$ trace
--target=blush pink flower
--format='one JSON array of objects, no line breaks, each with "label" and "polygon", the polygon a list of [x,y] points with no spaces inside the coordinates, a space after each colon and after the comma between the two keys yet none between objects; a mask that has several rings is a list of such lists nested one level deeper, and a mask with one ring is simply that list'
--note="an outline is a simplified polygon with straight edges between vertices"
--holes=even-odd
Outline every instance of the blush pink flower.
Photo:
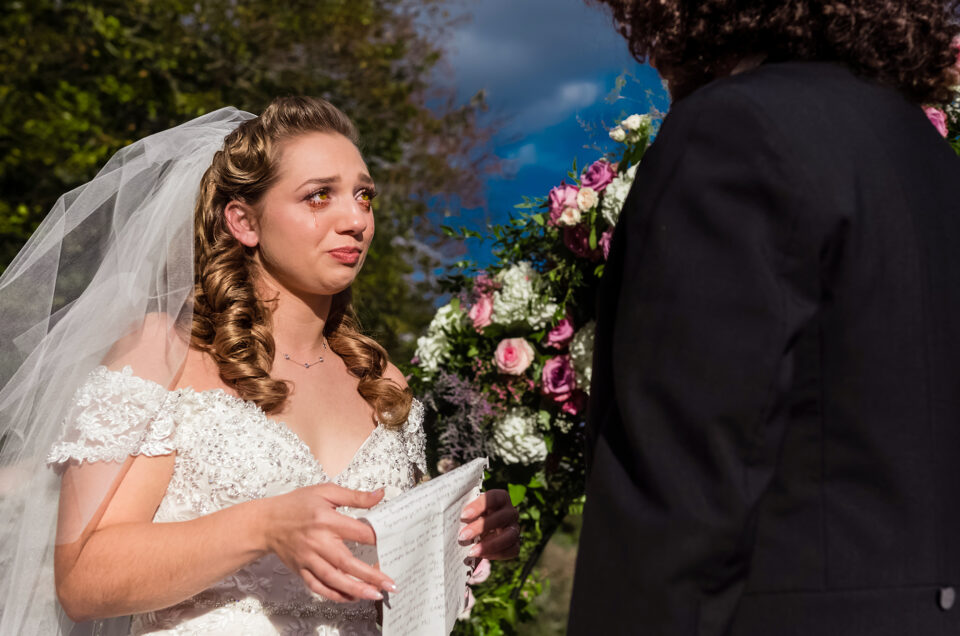
[{"label": "blush pink flower", "polygon": [[600,236],[599,245],[603,254],[603,258],[605,261],[609,258],[609,254],[612,243],[612,239],[614,228],[611,227]]},{"label": "blush pink flower", "polygon": [[502,339],[495,352],[495,364],[501,373],[518,376],[523,374],[533,361],[534,355],[533,347],[523,338]]},{"label": "blush pink flower", "polygon": [[616,169],[610,162],[604,159],[600,159],[589,166],[582,176],[581,181],[581,186],[591,188],[598,192],[602,192],[605,187],[616,177]]},{"label": "blush pink flower", "polygon": [[942,136],[947,138],[948,134],[947,117],[944,111],[935,107],[925,107],[924,110],[928,118]]},{"label": "blush pink flower", "polygon": [[564,211],[569,208],[578,210],[577,195],[579,188],[574,185],[568,185],[561,182],[561,185],[554,187],[550,192],[548,196],[550,215],[550,223],[556,226]]},{"label": "blush pink flower", "polygon": [[561,411],[572,416],[576,416],[582,413],[587,402],[586,395],[584,392],[578,389],[579,390],[574,391],[570,398],[561,405]]},{"label": "blush pink flower", "polygon": [[488,294],[482,294],[473,305],[468,312],[468,316],[472,322],[475,329],[479,332],[492,323],[493,303],[492,295]]},{"label": "blush pink flower", "polygon": [[569,355],[561,355],[550,359],[545,363],[542,373],[542,393],[550,397],[557,403],[565,402],[570,399],[576,388],[576,379]]},{"label": "blush pink flower", "polygon": [[569,344],[575,332],[572,321],[568,316],[557,324],[548,334],[543,344],[546,346],[558,349],[563,349]]}]

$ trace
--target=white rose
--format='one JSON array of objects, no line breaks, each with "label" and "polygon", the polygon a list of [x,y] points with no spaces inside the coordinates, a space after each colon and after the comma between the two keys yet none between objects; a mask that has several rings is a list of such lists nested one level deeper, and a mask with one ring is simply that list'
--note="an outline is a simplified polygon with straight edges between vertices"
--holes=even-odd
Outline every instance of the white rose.
[{"label": "white rose", "polygon": [[622,121],[621,126],[629,131],[636,131],[640,129],[643,125],[643,119],[640,115],[636,114],[632,114]]},{"label": "white rose", "polygon": [[504,462],[510,464],[533,464],[541,462],[545,459],[548,453],[546,444],[538,430],[538,414],[528,409],[521,407],[514,407],[507,412],[502,419],[495,424],[490,442],[491,451]]},{"label": "white rose", "polygon": [[609,132],[610,138],[616,142],[622,143],[626,141],[626,131],[622,127],[618,126],[614,128]]},{"label": "white rose", "polygon": [[592,209],[597,205],[599,198],[598,193],[593,189],[589,187],[582,187],[577,194],[577,204],[581,212],[586,212]]},{"label": "white rose", "polygon": [[566,207],[563,211],[558,219],[558,223],[563,226],[574,226],[580,223],[581,219],[581,214],[579,209],[570,207]]}]

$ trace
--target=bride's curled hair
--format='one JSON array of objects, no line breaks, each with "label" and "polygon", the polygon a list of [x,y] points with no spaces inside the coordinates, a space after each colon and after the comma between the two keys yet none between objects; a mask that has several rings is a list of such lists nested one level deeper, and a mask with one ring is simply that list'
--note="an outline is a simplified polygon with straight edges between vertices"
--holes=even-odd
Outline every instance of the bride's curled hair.
[{"label": "bride's curled hair", "polygon": [[[260,116],[246,121],[226,137],[223,149],[217,152],[202,181],[195,214],[195,286],[191,346],[208,353],[217,364],[221,379],[236,390],[240,397],[254,402],[267,413],[281,410],[290,392],[288,383],[270,377],[276,351],[272,334],[270,302],[259,298],[254,291],[257,273],[256,249],[247,247],[234,238],[227,226],[223,210],[230,201],[240,201],[254,208],[276,179],[280,146],[284,140],[308,132],[336,132],[358,144],[357,130],[349,118],[326,100],[304,97],[288,97],[275,99]],[[359,331],[348,288],[334,297],[324,331],[331,348],[343,358],[350,373],[359,379],[358,392],[373,408],[378,420],[386,427],[397,428],[406,421],[412,399],[410,393],[383,376],[388,364],[387,352],[379,344]]]},{"label": "bride's curled hair", "polygon": [[678,99],[706,83],[729,72],[739,61],[759,54],[772,61],[801,60],[837,61],[843,63],[862,76],[898,89],[910,99],[920,104],[942,104],[954,99],[950,87],[958,82],[955,67],[958,53],[955,39],[960,32],[957,0],[783,0],[759,2],[740,0],[587,0],[612,7],[615,24],[628,41],[631,52],[638,60],[652,59],[655,66],[671,79],[671,93]]}]

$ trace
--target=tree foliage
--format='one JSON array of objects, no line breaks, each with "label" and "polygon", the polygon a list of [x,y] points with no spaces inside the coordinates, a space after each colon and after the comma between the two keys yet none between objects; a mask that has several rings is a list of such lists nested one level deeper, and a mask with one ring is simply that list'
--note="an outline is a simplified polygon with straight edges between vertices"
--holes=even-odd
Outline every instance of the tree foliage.
[{"label": "tree foliage", "polygon": [[257,113],[277,95],[302,94],[326,97],[353,118],[362,134],[362,149],[383,195],[377,209],[377,240],[355,290],[364,324],[402,361],[408,360],[413,336],[421,330],[432,314],[427,280],[416,281],[415,272],[436,265],[423,246],[442,242],[427,214],[451,201],[476,200],[480,194],[480,173],[489,162],[485,131],[475,122],[483,98],[456,107],[449,95],[430,94],[429,77],[443,54],[437,43],[449,21],[442,0],[113,0],[93,2],[77,0],[3,1],[0,16],[0,265],[6,266],[60,195],[89,180],[115,151],[135,140],[228,104]]}]

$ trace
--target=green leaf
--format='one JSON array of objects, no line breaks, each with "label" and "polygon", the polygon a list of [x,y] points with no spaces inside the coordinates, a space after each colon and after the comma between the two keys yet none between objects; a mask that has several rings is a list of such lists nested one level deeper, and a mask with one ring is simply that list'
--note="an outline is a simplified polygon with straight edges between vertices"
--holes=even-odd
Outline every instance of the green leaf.
[{"label": "green leaf", "polygon": [[519,505],[523,500],[527,491],[527,487],[520,484],[508,484],[508,490],[511,500],[512,505],[515,506]]},{"label": "green leaf", "polygon": [[589,240],[589,245],[591,250],[597,249],[598,242],[597,235],[597,229],[595,225],[592,225]]}]

